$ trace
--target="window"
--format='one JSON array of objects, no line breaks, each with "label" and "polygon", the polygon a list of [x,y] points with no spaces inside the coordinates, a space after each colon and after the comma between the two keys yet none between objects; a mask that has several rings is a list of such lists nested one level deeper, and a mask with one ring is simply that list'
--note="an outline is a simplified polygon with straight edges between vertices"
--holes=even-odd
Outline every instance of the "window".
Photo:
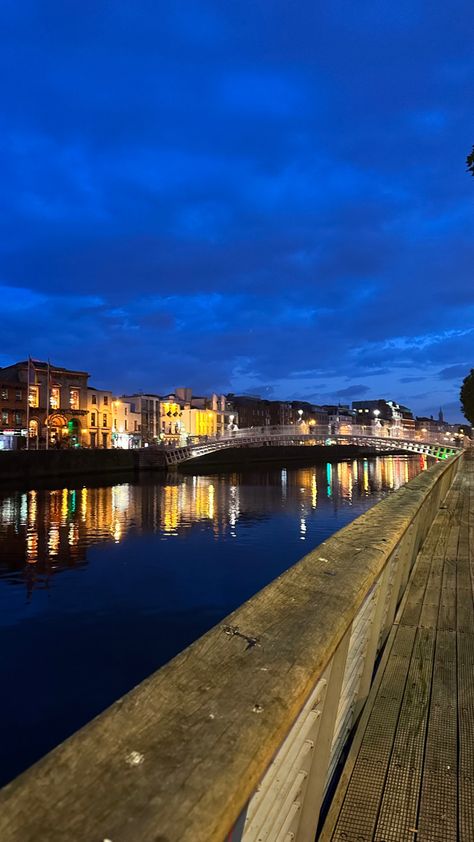
[{"label": "window", "polygon": [[1,397],[3,400],[7,400],[8,398],[8,390],[6,387],[2,387],[1,390]]},{"label": "window", "polygon": [[96,426],[96,414],[97,413],[93,412],[91,414],[91,426]]},{"label": "window", "polygon": [[70,391],[70,405],[71,409],[75,410],[79,409],[79,401],[80,403],[79,394],[79,390],[75,388],[71,388]]},{"label": "window", "polygon": [[16,400],[22,400],[22,391],[20,390],[16,390],[15,397]]},{"label": "window", "polygon": [[108,406],[108,396],[106,395],[104,395],[103,400],[104,405]]},{"label": "window", "polygon": [[117,431],[117,420],[115,417],[113,421],[114,430]]},{"label": "window", "polygon": [[103,427],[107,427],[107,415],[105,412],[103,415],[102,421],[102,425]]},{"label": "window", "polygon": [[52,386],[50,394],[50,403],[51,409],[55,410],[59,409],[60,405],[60,388],[57,386]]},{"label": "window", "polygon": [[13,422],[15,426],[20,426],[22,422],[22,413],[16,410],[13,414]]},{"label": "window", "polygon": [[126,432],[128,429],[128,423],[126,419],[124,422],[124,428]]},{"label": "window", "polygon": [[30,407],[34,408],[39,407],[39,386],[35,385],[29,386],[29,397],[28,399]]},{"label": "window", "polygon": [[102,446],[103,448],[107,448],[107,433],[103,433],[102,436]]},{"label": "window", "polygon": [[1,417],[2,423],[7,424],[8,424],[8,411],[6,410],[2,410],[1,415]]},{"label": "window", "polygon": [[96,394],[92,394],[91,398],[91,402],[93,405],[97,404],[97,398]]},{"label": "window", "polygon": [[124,409],[124,413],[126,417],[128,414],[128,409],[125,405]]},{"label": "window", "polygon": [[134,431],[136,432],[138,428],[136,419],[134,422]]}]

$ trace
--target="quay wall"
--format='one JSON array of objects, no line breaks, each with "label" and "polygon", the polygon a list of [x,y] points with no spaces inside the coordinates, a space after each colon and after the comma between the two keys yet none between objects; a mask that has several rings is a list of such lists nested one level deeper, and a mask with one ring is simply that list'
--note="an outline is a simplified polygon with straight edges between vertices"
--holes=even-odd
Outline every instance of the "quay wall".
[{"label": "quay wall", "polygon": [[49,449],[51,450],[15,451],[0,451],[0,483],[4,484],[23,482],[28,483],[37,479],[51,478],[84,474],[93,474],[98,475],[118,472],[133,471],[138,468],[139,457],[137,451],[116,449],[76,449],[61,450]]}]

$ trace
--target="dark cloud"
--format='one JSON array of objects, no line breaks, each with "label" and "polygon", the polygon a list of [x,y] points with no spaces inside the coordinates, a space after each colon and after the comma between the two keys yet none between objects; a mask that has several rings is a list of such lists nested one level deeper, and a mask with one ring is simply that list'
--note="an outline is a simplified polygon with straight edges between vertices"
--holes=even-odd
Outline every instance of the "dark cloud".
[{"label": "dark cloud", "polygon": [[465,378],[469,374],[470,370],[470,366],[464,364],[455,365],[449,366],[445,368],[438,372],[438,377],[443,380],[449,380],[453,379],[459,382]]},{"label": "dark cloud", "polygon": [[341,397],[350,397],[356,399],[365,395],[371,391],[369,386],[363,385],[357,384],[359,385],[353,385],[343,389],[337,390],[336,394]]},{"label": "dark cloud", "polygon": [[[53,0],[7,1],[0,6],[0,72],[7,81],[2,100],[0,160],[1,326],[1,363],[60,352],[62,363],[90,368],[96,381],[118,390],[139,388],[166,391],[181,381],[201,390],[262,391],[269,384],[275,396],[355,396],[345,384],[365,382],[361,394],[375,397],[386,394],[424,411],[455,402],[461,359],[472,364],[474,305],[473,182],[465,173],[465,157],[472,143],[471,96],[474,67],[467,0],[452,8],[437,0],[428,8],[417,0],[339,6],[302,1],[296,10],[284,0],[268,3],[190,0],[184,13],[163,0],[143,0],[138,14],[130,0],[112,4],[69,4]],[[409,389],[423,379],[426,398]]]}]

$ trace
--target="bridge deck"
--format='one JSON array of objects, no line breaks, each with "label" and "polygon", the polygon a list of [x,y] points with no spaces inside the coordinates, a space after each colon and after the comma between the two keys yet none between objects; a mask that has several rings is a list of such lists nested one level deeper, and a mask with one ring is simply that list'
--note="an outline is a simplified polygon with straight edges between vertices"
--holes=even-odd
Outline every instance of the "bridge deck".
[{"label": "bridge deck", "polygon": [[470,842],[474,839],[474,611],[473,605],[474,491],[474,455],[466,454],[463,465],[419,555],[395,623],[320,839],[326,842],[400,842],[407,839],[422,842]]}]

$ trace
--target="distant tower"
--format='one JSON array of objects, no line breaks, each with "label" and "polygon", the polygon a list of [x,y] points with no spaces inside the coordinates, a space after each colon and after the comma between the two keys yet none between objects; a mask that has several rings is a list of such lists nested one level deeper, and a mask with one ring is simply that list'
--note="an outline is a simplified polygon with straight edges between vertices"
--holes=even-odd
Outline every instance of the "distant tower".
[{"label": "distant tower", "polygon": [[441,407],[440,408],[438,418],[440,423],[443,423],[444,421],[443,411]]}]

